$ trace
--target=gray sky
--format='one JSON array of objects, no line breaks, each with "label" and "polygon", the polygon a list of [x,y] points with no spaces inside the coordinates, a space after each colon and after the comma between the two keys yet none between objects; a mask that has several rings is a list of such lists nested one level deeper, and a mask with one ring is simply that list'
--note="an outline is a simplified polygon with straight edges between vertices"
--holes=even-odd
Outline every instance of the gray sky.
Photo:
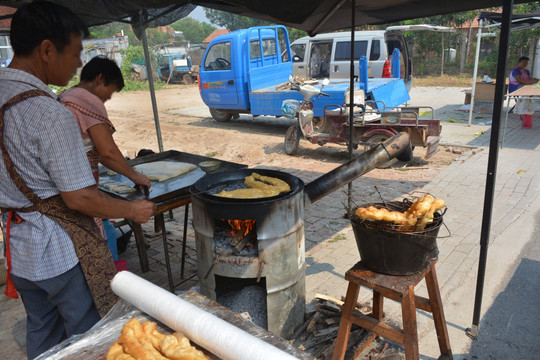
[{"label": "gray sky", "polygon": [[211,23],[205,15],[204,8],[199,6],[198,6],[187,16],[189,17],[199,21],[202,22]]}]

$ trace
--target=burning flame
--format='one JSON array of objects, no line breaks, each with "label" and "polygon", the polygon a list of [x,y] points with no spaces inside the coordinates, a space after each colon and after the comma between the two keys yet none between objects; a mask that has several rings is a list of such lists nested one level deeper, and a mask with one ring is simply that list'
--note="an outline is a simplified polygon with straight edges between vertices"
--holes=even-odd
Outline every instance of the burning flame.
[{"label": "burning flame", "polygon": [[231,235],[234,236],[239,232],[242,237],[247,235],[253,228],[255,224],[255,220],[228,220],[228,222],[231,227]]}]

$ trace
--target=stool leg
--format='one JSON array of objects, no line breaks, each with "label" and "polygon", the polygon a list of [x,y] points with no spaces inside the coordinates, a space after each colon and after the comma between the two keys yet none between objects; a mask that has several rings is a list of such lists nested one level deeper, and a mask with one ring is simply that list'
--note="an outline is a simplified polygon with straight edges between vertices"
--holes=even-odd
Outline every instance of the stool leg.
[{"label": "stool leg", "polygon": [[446,355],[449,359],[453,359],[452,351],[451,350],[443,308],[434,264],[431,264],[430,268],[426,274],[425,279],[434,321],[441,354]]},{"label": "stool leg", "polygon": [[342,314],[339,328],[337,338],[336,338],[333,356],[332,360],[343,360],[345,356],[348,341],[352,324],[351,319],[351,315],[355,308],[358,297],[360,286],[352,282],[349,282],[346,298],[342,310]]},{"label": "stool leg", "polygon": [[373,304],[372,317],[380,321],[382,321],[383,315],[383,301],[384,297],[382,296],[380,292],[373,290]]},{"label": "stool leg", "polygon": [[414,290],[411,288],[401,302],[402,310],[404,343],[406,360],[419,360],[418,340],[416,317],[416,312]]}]

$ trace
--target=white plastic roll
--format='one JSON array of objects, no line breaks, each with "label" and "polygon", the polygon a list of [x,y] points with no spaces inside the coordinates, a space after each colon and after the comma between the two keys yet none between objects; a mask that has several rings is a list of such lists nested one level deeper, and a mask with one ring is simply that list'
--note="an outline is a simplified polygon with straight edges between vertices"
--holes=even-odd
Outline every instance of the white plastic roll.
[{"label": "white plastic roll", "polygon": [[111,284],[113,292],[136,307],[176,331],[183,333],[192,341],[224,360],[284,360],[297,358],[269,344],[184,300],[165,290],[128,271],[121,271],[113,279]]}]

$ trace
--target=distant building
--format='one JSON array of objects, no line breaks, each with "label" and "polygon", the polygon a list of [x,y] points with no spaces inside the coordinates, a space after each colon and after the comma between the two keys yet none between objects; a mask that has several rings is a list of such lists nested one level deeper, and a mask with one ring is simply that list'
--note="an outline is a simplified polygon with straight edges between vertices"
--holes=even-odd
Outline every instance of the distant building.
[{"label": "distant building", "polygon": [[129,45],[128,36],[121,35],[108,38],[90,39],[83,40],[83,51],[81,55],[81,59],[84,65],[94,57],[100,55],[115,61],[120,68],[122,66],[123,58],[123,50],[127,49]]},{"label": "distant building", "polygon": [[229,33],[231,32],[227,29],[218,29],[211,33],[205,40],[204,38],[203,43],[204,47],[207,47],[210,42],[216,37],[225,34]]},{"label": "distant building", "polygon": [[[11,25],[11,18],[0,20],[0,67],[6,67],[12,59],[13,55],[13,51],[10,45],[9,38],[10,29]],[[7,15],[13,14],[16,10],[15,8],[0,6],[0,17]]]}]

